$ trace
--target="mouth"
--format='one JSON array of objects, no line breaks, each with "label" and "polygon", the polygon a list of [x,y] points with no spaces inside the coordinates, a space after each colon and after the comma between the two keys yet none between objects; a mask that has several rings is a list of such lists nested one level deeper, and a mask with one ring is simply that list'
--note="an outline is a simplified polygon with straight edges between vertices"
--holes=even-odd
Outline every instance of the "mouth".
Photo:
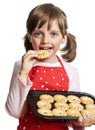
[{"label": "mouth", "polygon": [[40,50],[48,50],[52,49],[52,47],[39,47]]}]

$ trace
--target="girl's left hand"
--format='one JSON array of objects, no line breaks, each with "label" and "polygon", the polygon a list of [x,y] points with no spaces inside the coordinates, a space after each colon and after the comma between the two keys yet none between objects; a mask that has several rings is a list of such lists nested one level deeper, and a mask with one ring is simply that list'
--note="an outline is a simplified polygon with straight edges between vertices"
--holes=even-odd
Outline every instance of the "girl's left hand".
[{"label": "girl's left hand", "polygon": [[88,127],[92,125],[95,125],[95,117],[91,116],[93,115],[87,114],[83,114],[82,117],[81,115],[77,121],[72,121],[70,122],[76,126],[87,127]]}]

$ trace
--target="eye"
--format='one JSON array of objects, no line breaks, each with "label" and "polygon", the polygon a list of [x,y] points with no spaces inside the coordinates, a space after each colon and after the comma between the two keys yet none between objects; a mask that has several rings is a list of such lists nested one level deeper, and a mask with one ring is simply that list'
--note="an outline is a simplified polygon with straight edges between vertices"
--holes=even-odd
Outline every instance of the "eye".
[{"label": "eye", "polygon": [[32,35],[36,37],[41,37],[41,32],[34,32]]},{"label": "eye", "polygon": [[51,32],[51,37],[54,38],[58,36],[58,33],[54,32]]}]

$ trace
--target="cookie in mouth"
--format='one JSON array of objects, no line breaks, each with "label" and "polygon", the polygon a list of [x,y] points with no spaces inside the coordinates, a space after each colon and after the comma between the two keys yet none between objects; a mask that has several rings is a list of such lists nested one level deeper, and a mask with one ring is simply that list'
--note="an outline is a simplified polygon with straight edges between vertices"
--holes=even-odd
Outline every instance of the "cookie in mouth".
[{"label": "cookie in mouth", "polygon": [[42,60],[48,58],[49,57],[49,53],[48,50],[39,50],[39,53],[37,58],[38,60]]}]

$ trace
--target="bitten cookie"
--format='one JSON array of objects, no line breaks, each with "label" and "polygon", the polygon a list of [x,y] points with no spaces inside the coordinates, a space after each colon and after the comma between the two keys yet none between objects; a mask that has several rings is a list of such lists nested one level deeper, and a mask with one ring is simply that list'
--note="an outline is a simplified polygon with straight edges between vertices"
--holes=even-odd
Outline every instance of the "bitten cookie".
[{"label": "bitten cookie", "polygon": [[49,57],[49,52],[46,50],[39,50],[39,53],[37,58],[38,60],[42,60],[48,57]]}]

